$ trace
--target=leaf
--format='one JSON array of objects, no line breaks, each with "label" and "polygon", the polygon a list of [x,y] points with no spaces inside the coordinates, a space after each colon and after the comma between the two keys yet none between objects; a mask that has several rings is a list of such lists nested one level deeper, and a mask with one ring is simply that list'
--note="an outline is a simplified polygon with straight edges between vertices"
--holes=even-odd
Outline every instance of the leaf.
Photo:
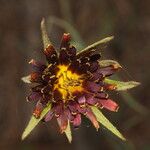
[{"label": "leaf", "polygon": [[113,80],[111,79],[106,78],[104,81],[104,82],[109,84],[116,85],[116,89],[114,90],[120,91],[127,90],[137,86],[141,84],[139,82],[131,81],[126,82]]},{"label": "leaf", "polygon": [[42,36],[44,48],[45,49],[50,45],[52,45],[48,36],[45,23],[45,19],[43,18],[41,22],[41,26]]},{"label": "leaf", "polygon": [[121,66],[117,61],[111,60],[101,60],[100,62],[99,60],[99,65],[102,67],[106,67],[112,65],[117,65],[120,69],[121,67]]},{"label": "leaf", "polygon": [[22,135],[22,140],[24,140],[36,126],[43,118],[48,112],[51,108],[51,103],[47,104],[47,105],[43,110],[41,114],[40,118],[36,119],[33,115],[31,118],[29,122]]},{"label": "leaf", "polygon": [[111,37],[107,37],[92,44],[88,46],[84,49],[80,51],[78,55],[80,55],[80,53],[84,53],[84,52],[89,50],[92,49],[93,49],[99,46],[103,46],[109,42],[115,37],[113,36],[109,36]]},{"label": "leaf", "polygon": [[70,144],[72,141],[72,135],[70,125],[70,123],[68,119],[68,124],[66,130],[64,131],[66,135],[69,142]]},{"label": "leaf", "polygon": [[22,81],[26,83],[31,83],[30,78],[31,80],[31,76],[29,75],[27,76],[25,76],[21,78]]},{"label": "leaf", "polygon": [[92,110],[96,117],[98,121],[99,122],[114,134],[121,139],[125,141],[126,140],[124,136],[118,131],[116,127],[114,127],[112,123],[105,117],[99,109],[94,106],[91,106]]}]

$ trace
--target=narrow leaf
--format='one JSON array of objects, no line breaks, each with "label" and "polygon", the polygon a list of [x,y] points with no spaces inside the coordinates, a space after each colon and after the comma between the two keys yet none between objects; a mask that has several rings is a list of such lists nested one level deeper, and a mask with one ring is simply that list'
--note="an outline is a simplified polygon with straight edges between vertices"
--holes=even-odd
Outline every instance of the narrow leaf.
[{"label": "narrow leaf", "polygon": [[48,112],[51,108],[51,104],[49,103],[43,110],[41,114],[40,118],[36,119],[33,115],[31,118],[29,122],[22,135],[22,140],[24,140],[36,126],[43,118]]},{"label": "narrow leaf", "polygon": [[96,48],[98,46],[104,45],[111,41],[114,37],[115,36],[111,36],[106,38],[105,38],[92,44],[88,46],[84,49],[79,52],[79,54],[84,52],[85,51],[89,50],[90,49]]},{"label": "narrow leaf", "polygon": [[72,135],[70,125],[70,123],[68,119],[68,124],[66,130],[64,131],[66,135],[69,142],[70,144],[72,141]]},{"label": "narrow leaf", "polygon": [[25,76],[21,78],[22,81],[26,83],[31,83],[30,78],[31,80],[31,76],[29,75],[27,76]]},{"label": "narrow leaf", "polygon": [[50,45],[52,45],[48,36],[45,23],[45,19],[43,18],[41,22],[41,25],[42,37],[44,48],[45,49]]},{"label": "narrow leaf", "polygon": [[141,84],[139,82],[131,81],[126,82],[113,80],[111,79],[106,78],[105,81],[105,83],[111,84],[116,86],[116,90],[119,91],[127,90],[137,86]]},{"label": "narrow leaf", "polygon": [[117,61],[111,60],[101,60],[100,62],[99,60],[99,65],[102,67],[106,67],[112,65],[117,65],[120,69],[121,67],[121,66]]},{"label": "narrow leaf", "polygon": [[94,106],[91,106],[93,112],[97,118],[98,122],[99,122],[114,134],[121,139],[125,141],[126,140],[124,136],[118,131],[116,127],[114,127],[112,123],[105,117],[99,109]]}]

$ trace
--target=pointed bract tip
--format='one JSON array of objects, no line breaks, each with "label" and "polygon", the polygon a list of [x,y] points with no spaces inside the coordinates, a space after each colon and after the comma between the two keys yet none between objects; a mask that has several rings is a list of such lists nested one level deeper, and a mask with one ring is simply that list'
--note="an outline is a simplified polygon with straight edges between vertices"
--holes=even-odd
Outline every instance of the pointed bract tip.
[{"label": "pointed bract tip", "polygon": [[41,27],[45,22],[45,18],[43,17],[41,21]]},{"label": "pointed bract tip", "polygon": [[141,83],[140,82],[132,81],[134,83],[135,87],[141,85]]},{"label": "pointed bract tip", "polygon": [[106,43],[114,39],[114,36],[108,36],[110,37],[106,37],[104,40],[103,38],[104,42],[105,43]]},{"label": "pointed bract tip", "polygon": [[107,38],[111,39],[110,40],[114,39],[114,36],[113,35]]},{"label": "pointed bract tip", "polygon": [[23,133],[21,137],[22,142],[24,139],[25,141],[26,135],[24,133]]},{"label": "pointed bract tip", "polygon": [[26,83],[31,83],[31,75],[27,75],[29,76],[22,77],[21,80]]}]

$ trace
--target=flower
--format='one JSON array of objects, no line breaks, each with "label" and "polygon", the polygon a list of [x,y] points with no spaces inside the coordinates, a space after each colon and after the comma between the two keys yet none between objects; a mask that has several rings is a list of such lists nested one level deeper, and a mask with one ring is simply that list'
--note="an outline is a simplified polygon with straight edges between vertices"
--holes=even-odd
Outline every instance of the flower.
[{"label": "flower", "polygon": [[28,63],[32,65],[34,71],[28,76],[28,80],[32,83],[30,95],[27,98],[28,101],[36,101],[36,106],[32,114],[37,118],[41,117],[40,116],[42,111],[48,103],[51,103],[52,107],[50,111],[46,115],[43,120],[46,122],[51,120],[54,116],[56,118],[61,132],[65,131],[67,127],[68,121],[73,124],[74,128],[80,126],[81,122],[81,115],[86,116],[92,123],[97,130],[99,125],[96,117],[92,111],[91,106],[95,106],[100,109],[104,108],[111,111],[117,111],[119,107],[117,103],[112,100],[108,95],[107,92],[116,88],[115,84],[109,84],[104,82],[106,77],[110,76],[120,69],[122,67],[117,63],[112,62],[102,67],[99,61],[101,57],[99,49],[95,48],[84,51],[78,53],[75,47],[70,44],[71,37],[69,33],[64,33],[61,42],[60,49],[58,52],[50,43],[44,51],[45,56],[48,63],[46,64],[36,61],[33,59]]}]

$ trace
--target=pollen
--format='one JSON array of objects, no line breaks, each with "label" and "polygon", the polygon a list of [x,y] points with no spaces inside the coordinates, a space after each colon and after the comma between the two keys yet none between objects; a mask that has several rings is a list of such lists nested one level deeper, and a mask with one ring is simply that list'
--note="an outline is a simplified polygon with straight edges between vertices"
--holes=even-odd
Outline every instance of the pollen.
[{"label": "pollen", "polygon": [[68,100],[73,100],[74,96],[72,95],[76,92],[82,92],[83,90],[82,84],[83,80],[82,78],[81,80],[81,76],[77,74],[72,72],[72,71],[68,69],[68,66],[62,65],[58,65],[59,70],[58,71],[56,75],[57,79],[56,84],[54,86],[54,90],[56,90],[56,89],[60,92],[62,96],[62,100],[65,102]]}]

